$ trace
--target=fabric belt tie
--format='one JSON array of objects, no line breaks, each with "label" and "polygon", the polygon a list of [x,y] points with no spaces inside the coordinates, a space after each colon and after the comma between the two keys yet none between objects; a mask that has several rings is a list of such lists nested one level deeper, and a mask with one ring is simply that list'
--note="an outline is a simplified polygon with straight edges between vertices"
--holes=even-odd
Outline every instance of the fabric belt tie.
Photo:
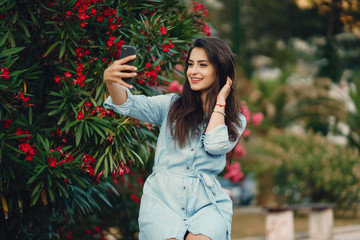
[{"label": "fabric belt tie", "polygon": [[164,174],[170,176],[186,177],[197,178],[202,184],[203,185],[208,198],[218,211],[224,220],[227,228],[230,233],[229,229],[229,227],[225,217],[223,213],[217,204],[215,198],[213,189],[214,187],[214,182],[212,178],[207,174],[206,173],[190,174],[177,172],[166,169],[155,167],[153,169],[153,173],[159,173]]}]

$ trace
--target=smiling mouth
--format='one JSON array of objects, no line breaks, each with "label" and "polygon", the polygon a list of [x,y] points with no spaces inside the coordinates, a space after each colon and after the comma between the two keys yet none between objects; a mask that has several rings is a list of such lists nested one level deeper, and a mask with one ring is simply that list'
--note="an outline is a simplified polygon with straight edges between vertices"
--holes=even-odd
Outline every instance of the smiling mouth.
[{"label": "smiling mouth", "polygon": [[192,83],[196,83],[201,81],[203,79],[199,78],[190,78]]}]

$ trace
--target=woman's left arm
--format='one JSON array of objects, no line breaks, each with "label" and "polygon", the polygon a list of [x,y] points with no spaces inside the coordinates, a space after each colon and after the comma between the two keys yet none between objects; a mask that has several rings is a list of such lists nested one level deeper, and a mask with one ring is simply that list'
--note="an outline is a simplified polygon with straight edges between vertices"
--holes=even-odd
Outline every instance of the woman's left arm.
[{"label": "woman's left arm", "polygon": [[225,106],[226,100],[230,92],[232,81],[228,76],[227,82],[224,86],[220,91],[217,97],[217,103],[211,116],[207,127],[205,132],[205,136],[203,140],[205,151],[211,154],[225,154],[231,151],[235,146],[240,136],[244,130],[246,125],[246,121],[243,115],[239,115],[241,127],[237,127],[238,137],[235,141],[230,141],[228,133],[228,129],[225,123]]},{"label": "woman's left arm", "polygon": [[226,100],[230,92],[232,83],[232,81],[229,76],[226,83],[220,91],[217,97],[216,105],[215,106],[206,129],[206,133],[209,132],[215,128],[220,125],[225,125],[225,110]]}]

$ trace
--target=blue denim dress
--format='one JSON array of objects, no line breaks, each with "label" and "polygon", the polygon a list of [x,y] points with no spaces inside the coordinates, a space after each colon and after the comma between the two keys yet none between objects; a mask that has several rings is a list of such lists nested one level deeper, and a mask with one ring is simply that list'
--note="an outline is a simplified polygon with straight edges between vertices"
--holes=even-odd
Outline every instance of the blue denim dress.
[{"label": "blue denim dress", "polygon": [[[160,127],[154,163],[153,172],[145,182],[140,206],[139,221],[139,240],[163,240],[171,238],[182,239],[187,231],[196,234],[202,234],[214,240],[230,240],[231,236],[232,208],[232,202],[227,193],[223,192],[221,186],[216,177],[224,168],[226,163],[226,154],[233,149],[238,141],[229,141],[227,127],[223,125],[217,127],[209,132],[205,133],[206,124],[201,125],[203,134],[193,139],[190,144],[181,149],[175,145],[167,125],[167,116],[170,105],[177,95],[171,94],[149,97],[142,95],[132,95],[130,91],[126,88],[128,97],[126,102],[119,106],[115,105],[109,96],[104,105],[120,114],[133,117],[142,121],[157,125]],[[239,115],[242,124],[242,128],[237,129],[240,134],[244,131],[246,123],[244,116]]]}]

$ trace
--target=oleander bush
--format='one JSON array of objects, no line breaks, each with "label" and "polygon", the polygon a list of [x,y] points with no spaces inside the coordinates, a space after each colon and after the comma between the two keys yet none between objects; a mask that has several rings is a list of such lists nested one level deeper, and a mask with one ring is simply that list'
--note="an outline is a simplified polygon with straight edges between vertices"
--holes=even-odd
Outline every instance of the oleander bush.
[{"label": "oleander bush", "polygon": [[264,205],[277,204],[307,203],[310,202],[331,202],[336,204],[336,213],[341,215],[350,211],[355,214],[359,203],[360,191],[360,155],[358,149],[333,144],[319,133],[315,134],[311,132],[303,133],[292,133],[288,131],[272,130],[267,136],[253,137],[246,146],[250,157],[244,159],[246,170],[255,172],[259,181],[260,194],[270,194],[266,191],[270,189],[273,197],[273,202],[264,202]]},{"label": "oleander bush", "polygon": [[136,221],[142,181],[130,176],[130,172],[142,179],[149,171],[155,142],[157,129],[150,125],[131,118],[116,115],[102,106],[108,94],[102,79],[103,72],[110,63],[119,58],[121,45],[127,44],[137,46],[137,59],[135,63],[139,70],[138,77],[133,80],[134,92],[149,95],[162,94],[171,80],[169,76],[185,54],[193,38],[202,35],[209,35],[209,28],[204,21],[207,13],[205,6],[192,1],[170,0],[149,0],[126,1],[104,0],[43,0],[37,1],[15,0],[1,0],[0,5],[0,196],[1,200],[0,221],[0,235],[2,239],[52,239],[57,238],[100,239],[104,235],[99,222],[90,219],[108,219],[114,217],[103,213],[117,213],[117,220],[111,222],[120,226],[122,237],[132,239],[137,229]]}]

